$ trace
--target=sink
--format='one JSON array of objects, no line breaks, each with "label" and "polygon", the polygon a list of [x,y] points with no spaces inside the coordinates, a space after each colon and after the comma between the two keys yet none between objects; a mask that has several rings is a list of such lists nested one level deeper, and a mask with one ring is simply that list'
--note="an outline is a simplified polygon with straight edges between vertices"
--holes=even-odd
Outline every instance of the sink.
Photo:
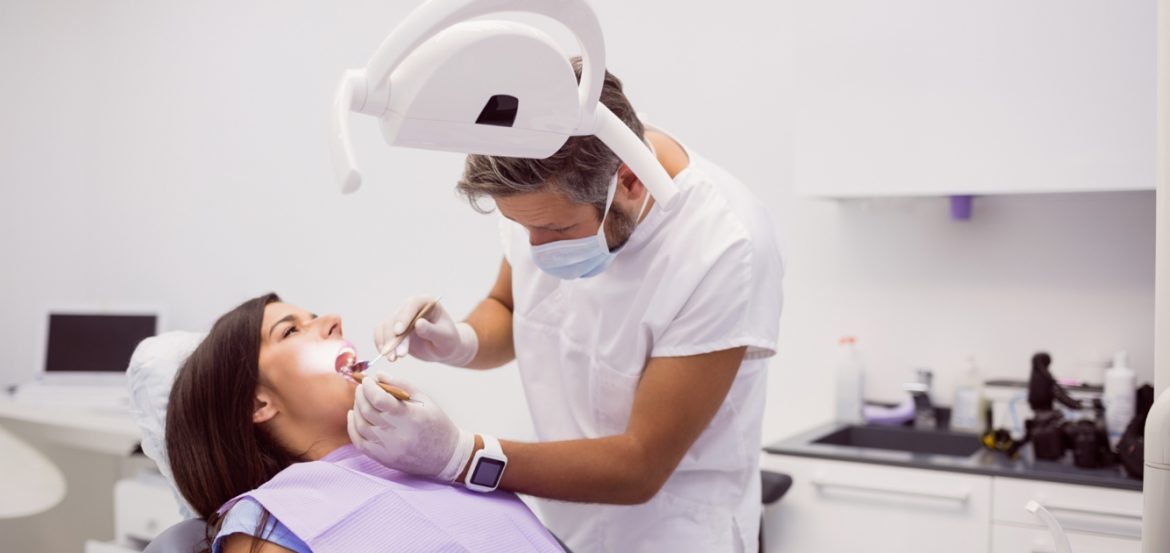
[{"label": "sink", "polygon": [[974,435],[941,431],[919,430],[903,427],[888,427],[851,425],[834,431],[812,441],[813,444],[819,444],[898,451],[921,454],[928,454],[967,457],[979,451],[982,446],[978,437]]}]

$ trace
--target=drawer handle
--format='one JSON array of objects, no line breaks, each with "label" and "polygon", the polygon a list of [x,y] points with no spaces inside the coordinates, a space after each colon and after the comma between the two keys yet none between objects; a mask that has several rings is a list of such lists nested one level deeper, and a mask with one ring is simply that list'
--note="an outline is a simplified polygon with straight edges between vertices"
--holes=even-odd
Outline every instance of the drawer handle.
[{"label": "drawer handle", "polygon": [[909,497],[961,502],[966,504],[970,498],[970,492],[965,490],[954,493],[929,492],[898,489],[849,483],[835,482],[823,479],[814,479],[811,483],[819,489],[832,488],[838,488],[870,492]]},{"label": "drawer handle", "polygon": [[1108,517],[1126,519],[1130,520],[1141,521],[1142,517],[1142,513],[1137,513],[1118,511],[1111,511],[1096,509],[1091,509],[1055,504],[1044,504],[1044,507],[1053,512],[1062,512],[1076,514]]}]

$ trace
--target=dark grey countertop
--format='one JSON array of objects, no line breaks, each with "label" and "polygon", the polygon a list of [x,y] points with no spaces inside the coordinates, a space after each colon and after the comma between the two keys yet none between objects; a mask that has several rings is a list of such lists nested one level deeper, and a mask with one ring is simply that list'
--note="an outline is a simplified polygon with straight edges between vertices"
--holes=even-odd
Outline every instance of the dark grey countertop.
[{"label": "dark grey countertop", "polygon": [[1018,460],[1009,459],[1005,454],[991,451],[984,448],[967,457],[913,453],[880,449],[811,443],[817,439],[845,427],[843,423],[829,423],[765,446],[764,450],[769,453],[814,458],[994,476],[1141,491],[1142,481],[1128,477],[1119,466],[1099,469],[1085,469],[1074,466],[1070,457],[1058,462],[1034,459],[1030,445],[1022,448]]}]

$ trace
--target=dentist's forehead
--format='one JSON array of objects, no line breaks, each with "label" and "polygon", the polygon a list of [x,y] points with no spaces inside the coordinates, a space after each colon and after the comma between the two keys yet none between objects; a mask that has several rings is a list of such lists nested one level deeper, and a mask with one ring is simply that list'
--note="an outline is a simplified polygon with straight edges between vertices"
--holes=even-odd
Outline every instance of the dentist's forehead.
[{"label": "dentist's forehead", "polygon": [[567,217],[574,217],[580,212],[588,212],[582,208],[592,208],[592,205],[574,203],[563,194],[548,190],[513,195],[493,199],[502,216],[523,225],[539,228],[553,228],[562,227],[568,221]]}]

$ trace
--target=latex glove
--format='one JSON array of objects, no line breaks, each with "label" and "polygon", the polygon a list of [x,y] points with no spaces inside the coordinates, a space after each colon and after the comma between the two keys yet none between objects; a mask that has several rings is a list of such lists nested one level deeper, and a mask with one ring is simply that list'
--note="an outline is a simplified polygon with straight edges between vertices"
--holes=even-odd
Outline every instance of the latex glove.
[{"label": "latex glove", "polygon": [[455,322],[440,304],[436,304],[425,317],[416,322],[413,333],[408,336],[402,334],[416,314],[427,304],[436,298],[429,295],[418,295],[410,298],[392,315],[379,324],[374,333],[374,340],[377,351],[385,354],[388,361],[394,361],[407,353],[421,360],[444,363],[453,366],[465,366],[473,360],[478,350],[478,340],[473,328],[465,322]]},{"label": "latex glove", "polygon": [[[348,412],[348,433],[353,444],[362,452],[390,468],[447,482],[453,482],[471,457],[474,447],[474,434],[463,431],[456,426],[434,401],[405,381],[379,373],[364,379],[355,390],[355,407]],[[402,402],[380,388],[377,380],[401,388],[411,394],[411,402]]]}]

